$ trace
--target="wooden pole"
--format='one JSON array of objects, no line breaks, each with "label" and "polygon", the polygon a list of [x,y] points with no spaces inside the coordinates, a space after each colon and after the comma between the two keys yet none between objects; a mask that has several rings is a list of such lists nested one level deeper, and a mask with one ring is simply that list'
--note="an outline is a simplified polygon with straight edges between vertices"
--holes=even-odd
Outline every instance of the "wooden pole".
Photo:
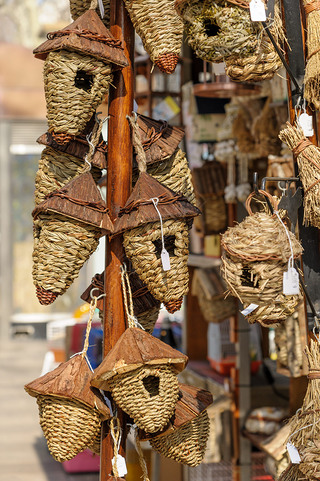
[{"label": "wooden pole", "polygon": [[[110,90],[109,99],[108,152],[107,171],[107,204],[110,212],[111,220],[115,219],[120,209],[125,203],[130,194],[132,181],[132,146],[130,128],[126,115],[132,115],[133,105],[133,88],[134,30],[122,0],[111,0],[110,5],[111,24],[110,29],[114,37],[122,40],[124,51],[129,62],[129,66],[114,74],[113,86]],[[122,235],[111,240],[107,239],[106,244],[105,289],[103,349],[104,357],[110,351],[126,328],[126,323],[121,286],[120,267],[123,262],[124,255]],[[102,431],[100,477],[100,481],[105,481],[109,479],[112,471],[113,443],[105,422]],[[119,454],[125,457],[126,429],[126,418],[123,412],[118,409],[118,416],[120,420],[122,429],[122,439]]]}]

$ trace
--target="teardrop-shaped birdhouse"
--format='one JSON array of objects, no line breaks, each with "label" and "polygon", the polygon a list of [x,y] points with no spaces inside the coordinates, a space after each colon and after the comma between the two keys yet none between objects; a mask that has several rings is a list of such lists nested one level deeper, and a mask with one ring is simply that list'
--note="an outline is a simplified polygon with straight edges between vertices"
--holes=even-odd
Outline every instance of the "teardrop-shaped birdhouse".
[{"label": "teardrop-shaped birdhouse", "polygon": [[114,400],[119,407],[129,415],[140,428],[147,432],[155,432],[160,430],[167,424],[173,413],[178,399],[179,389],[177,374],[184,369],[188,359],[185,355],[140,329],[132,327],[126,330],[100,365],[95,371],[91,383],[97,388],[110,391]]}]

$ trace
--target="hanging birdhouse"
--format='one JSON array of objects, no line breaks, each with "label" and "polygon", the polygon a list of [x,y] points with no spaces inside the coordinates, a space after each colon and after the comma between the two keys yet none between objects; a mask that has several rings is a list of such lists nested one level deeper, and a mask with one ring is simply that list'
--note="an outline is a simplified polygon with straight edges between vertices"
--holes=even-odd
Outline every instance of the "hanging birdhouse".
[{"label": "hanging birdhouse", "polygon": [[83,131],[94,112],[103,99],[108,90],[112,77],[112,71],[127,66],[128,62],[124,54],[120,41],[113,38],[110,32],[103,24],[94,10],[89,10],[71,24],[61,30],[48,34],[48,40],[33,51],[37,58],[45,60],[44,69],[44,82],[49,130],[56,142],[64,144]]},{"label": "hanging birdhouse", "polygon": [[[253,304],[257,307],[246,316],[249,323],[258,321],[263,325],[271,325],[286,319],[293,312],[301,297],[299,290],[299,281],[295,294],[284,294],[284,275],[293,265],[293,260],[300,256],[302,252],[302,248],[298,240],[285,226],[276,215],[272,216],[265,212],[252,213],[250,206],[254,193],[248,197],[246,205],[249,215],[239,224],[228,229],[222,237],[221,243],[224,250],[222,258],[222,274],[229,290],[232,295],[239,298],[245,308]],[[269,193],[258,191],[268,197],[275,207],[275,200]]]},{"label": "hanging birdhouse", "polygon": [[192,169],[192,177],[197,199],[198,199],[202,215],[200,219],[202,225],[201,228],[204,235],[216,234],[222,232],[227,227],[227,215],[226,204],[224,198],[224,192],[226,185],[226,173],[221,163],[217,161],[209,161],[201,167]]},{"label": "hanging birdhouse", "polygon": [[140,435],[140,440],[149,440],[152,447],[162,455],[175,460],[180,463],[194,467],[200,464],[204,456],[209,435],[210,421],[206,409],[213,401],[212,395],[209,391],[180,383],[179,398],[176,405],[174,415],[168,427],[160,433],[156,433],[151,435],[145,434]]},{"label": "hanging birdhouse", "polygon": [[78,275],[81,268],[85,262],[97,247],[101,236],[112,232],[113,226],[105,204],[91,174],[87,172],[76,177],[62,188],[48,194],[43,202],[38,205],[33,211],[34,223],[33,277],[37,292],[37,296],[41,304],[49,304],[66,291]]},{"label": "hanging birdhouse", "polygon": [[32,396],[36,397],[40,416],[40,424],[46,439],[50,453],[57,461],[61,462],[71,459],[92,444],[95,439],[100,435],[102,421],[110,417],[109,409],[105,406],[98,393],[94,391],[90,384],[92,373],[84,356],[80,354],[73,357],[68,361],[59,365],[56,369],[27,384],[24,389]]},{"label": "hanging birdhouse", "polygon": [[179,393],[179,386],[177,378],[177,374],[184,369],[187,362],[187,357],[139,328],[130,327],[124,332],[113,348],[104,359],[100,366],[95,371],[91,382],[94,387],[111,392],[113,399],[118,406],[131,417],[136,425],[147,432],[155,432],[160,430],[166,425],[173,414]]},{"label": "hanging birdhouse", "polygon": [[[89,9],[92,8],[92,0],[69,0],[70,6],[70,11],[72,19],[75,20],[83,14]],[[101,2],[103,7],[103,11],[101,11],[100,6],[95,8],[96,13],[100,16],[103,23],[108,29],[110,25],[110,0],[102,0]],[[98,4],[98,0],[96,3]]]},{"label": "hanging birdhouse", "polygon": [[[175,192],[180,193],[185,196],[190,203],[196,205],[191,173],[185,153],[179,147],[179,142],[184,138],[184,133],[182,129],[178,127],[172,127],[167,122],[154,120],[148,117],[141,115],[137,115],[137,125],[142,147],[146,156],[147,173],[156,179],[161,183]],[[137,162],[134,157],[133,172],[133,182],[136,183],[139,174]]]},{"label": "hanging birdhouse", "polygon": [[140,36],[144,47],[149,55],[152,62],[163,72],[169,74],[173,73],[176,67],[181,52],[183,36],[183,25],[174,7],[174,0],[149,0],[145,1],[141,0],[125,0],[125,5],[137,34]]},{"label": "hanging birdhouse", "polygon": [[127,256],[131,261],[134,269],[148,289],[157,300],[164,303],[169,312],[174,312],[180,308],[183,297],[188,292],[188,246],[189,242],[187,220],[199,214],[199,210],[191,204],[182,196],[165,187],[146,173],[142,172],[125,206],[121,209],[115,224],[115,234],[123,233],[125,251]]},{"label": "hanging birdhouse", "polygon": [[208,322],[218,323],[230,318],[236,314],[236,304],[233,297],[226,297],[227,288],[217,269],[215,268],[209,268],[205,269],[195,269],[192,281],[192,295],[197,296],[200,309],[204,318]]}]

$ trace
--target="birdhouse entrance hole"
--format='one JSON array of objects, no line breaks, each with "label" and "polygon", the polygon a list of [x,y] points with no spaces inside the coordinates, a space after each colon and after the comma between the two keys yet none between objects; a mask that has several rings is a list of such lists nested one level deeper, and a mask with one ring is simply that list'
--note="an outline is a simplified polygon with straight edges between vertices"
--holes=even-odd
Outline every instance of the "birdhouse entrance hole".
[{"label": "birdhouse entrance hole", "polygon": [[248,267],[243,267],[241,278],[241,283],[243,286],[252,287],[252,288],[257,287],[254,281],[254,276],[252,273],[251,269]]},{"label": "birdhouse entrance hole", "polygon": [[205,32],[209,38],[217,35],[220,31],[220,27],[208,19],[209,20],[205,20],[204,23]]},{"label": "birdhouse entrance hole", "polygon": [[[175,246],[175,235],[167,235],[169,236],[164,236],[164,242],[165,248],[168,252],[170,257],[176,255],[174,254]],[[162,247],[162,243],[161,239],[156,239],[153,243],[155,247],[155,250],[156,256],[159,260],[161,256]]]},{"label": "birdhouse entrance hole", "polygon": [[143,379],[143,384],[147,392],[149,393],[150,397],[154,397],[158,395],[159,395],[159,386],[160,382],[159,377],[155,376],[148,376]]},{"label": "birdhouse entrance hole", "polygon": [[82,89],[85,91],[90,91],[92,87],[93,83],[93,75],[89,74],[83,70],[78,70],[76,74],[75,81],[75,87]]}]

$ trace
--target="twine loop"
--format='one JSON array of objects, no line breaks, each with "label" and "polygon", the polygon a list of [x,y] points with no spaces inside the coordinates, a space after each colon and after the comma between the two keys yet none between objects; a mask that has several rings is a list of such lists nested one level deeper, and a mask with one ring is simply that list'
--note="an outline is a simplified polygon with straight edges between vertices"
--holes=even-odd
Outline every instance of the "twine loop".
[{"label": "twine loop", "polygon": [[136,159],[138,166],[139,172],[147,172],[147,161],[145,152],[139,133],[139,128],[137,122],[137,116],[134,111],[131,117],[127,115],[126,117],[128,120],[131,127],[132,133],[132,141],[136,154]]},{"label": "twine loop", "polygon": [[85,163],[84,172],[90,171],[91,169],[91,162],[93,158],[95,151],[96,148],[99,142],[100,137],[103,126],[103,121],[97,121],[94,125],[92,132],[86,136],[87,141],[89,145],[89,150],[85,157]]},{"label": "twine loop", "polygon": [[135,432],[135,445],[139,460],[139,463],[143,473],[143,480],[146,481],[150,481],[149,479],[146,461],[145,460],[141,446],[140,440],[138,432],[138,426],[134,425],[132,426]]},{"label": "twine loop", "polygon": [[[250,194],[249,195],[246,201],[245,206],[250,216],[254,214],[253,213],[251,207],[251,202],[253,198],[256,194],[256,192],[255,191]],[[258,190],[258,193],[268,198],[273,206],[274,208],[275,211],[277,207],[277,203],[273,196],[267,192],[262,190]]]},{"label": "twine loop", "polygon": [[143,326],[139,323],[134,313],[134,308],[133,304],[132,291],[126,266],[125,264],[120,267],[121,276],[121,280],[125,310],[127,318],[128,326],[129,328],[138,327],[144,330]]},{"label": "twine loop", "polygon": [[80,37],[99,42],[114,48],[118,48],[123,50],[123,47],[121,41],[116,39],[92,32],[87,29],[68,29],[64,30],[60,30],[47,33],[47,39],[50,40],[57,38],[74,34]]},{"label": "twine loop", "polygon": [[91,329],[93,317],[94,317],[95,310],[97,306],[97,302],[98,298],[97,297],[93,297],[89,308],[89,318],[87,324],[83,349],[81,353],[82,357],[86,357],[87,352],[89,345],[89,337]]},{"label": "twine loop", "polygon": [[294,253],[291,239],[287,228],[281,218],[278,211],[276,210],[275,209],[274,213],[277,217],[279,221],[283,227],[285,231],[286,235],[288,239],[291,253],[291,256],[289,257],[288,264],[288,268],[293,268],[294,266]]},{"label": "twine loop", "polygon": [[119,478],[120,476],[119,475],[117,463],[117,459],[119,451],[121,439],[121,428],[120,421],[118,417],[113,417],[110,421],[110,433],[113,440],[114,446],[114,455],[113,460],[114,460],[112,464],[113,472],[115,478]]}]

